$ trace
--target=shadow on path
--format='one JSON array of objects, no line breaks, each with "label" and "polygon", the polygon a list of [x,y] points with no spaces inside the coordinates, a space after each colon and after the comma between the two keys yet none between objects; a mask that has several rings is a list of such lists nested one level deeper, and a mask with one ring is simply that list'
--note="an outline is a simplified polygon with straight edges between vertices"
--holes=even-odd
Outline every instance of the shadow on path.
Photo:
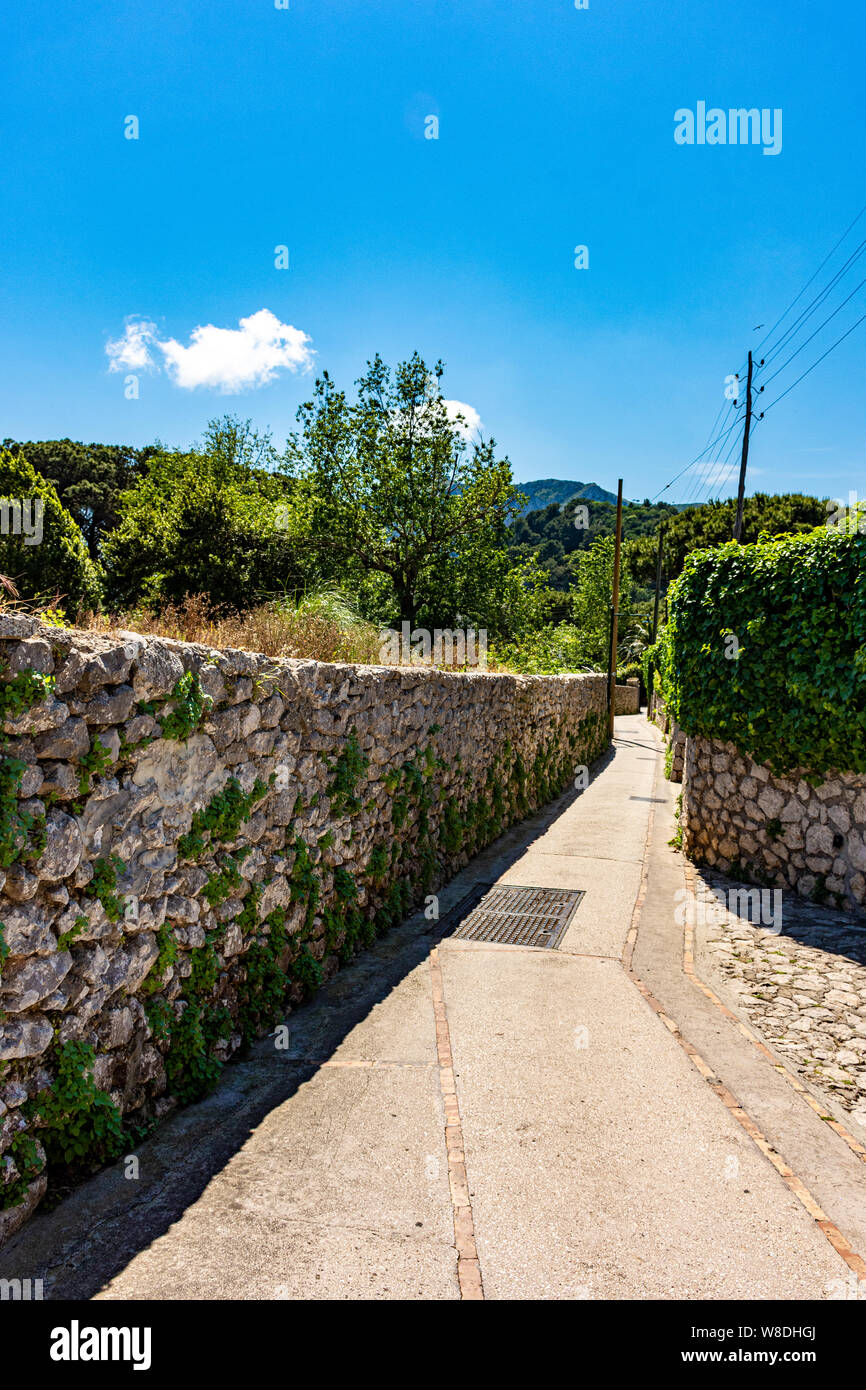
[{"label": "shadow on path", "polygon": [[[126,1179],[123,1160],[96,1175],[65,1198],[54,1211],[40,1211],[0,1252],[0,1278],[43,1278],[46,1299],[89,1299],[180,1219],[248,1139],[267,1114],[294,1095],[331,1058],[351,1031],[425,959],[450,926],[444,921],[430,924],[419,911],[338,972],[313,1000],[290,1014],[290,1050],[278,1051],[268,1036],[255,1044],[245,1059],[228,1062],[213,1095],[170,1116],[135,1152],[139,1160],[139,1178]],[[475,883],[495,878],[520,857],[581,794],[570,790],[528,819],[513,826],[438,891],[441,920]],[[594,778],[616,759],[616,744],[592,765]]]}]

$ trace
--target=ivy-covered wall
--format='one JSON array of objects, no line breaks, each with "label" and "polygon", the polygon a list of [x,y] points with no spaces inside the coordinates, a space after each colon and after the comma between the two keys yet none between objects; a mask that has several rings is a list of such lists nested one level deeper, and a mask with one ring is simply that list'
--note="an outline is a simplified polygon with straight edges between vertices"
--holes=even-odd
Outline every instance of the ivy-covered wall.
[{"label": "ivy-covered wall", "polygon": [[691,554],[669,593],[670,619],[658,643],[645,654],[646,666],[659,670],[668,711],[687,734],[731,742],[739,751],[782,777],[804,769],[815,778],[840,771],[866,775],[866,536],[819,528],[807,534],[765,538],[753,545],[729,544]]},{"label": "ivy-covered wall", "polygon": [[111,638],[46,627],[27,617],[0,616],[0,1131],[0,1240],[20,1225],[51,1184],[67,1182],[128,1151],[170,1110],[206,1095],[229,1057],[269,1030],[354,954],[412,911],[507,826],[563,791],[606,747],[605,678],[465,674],[287,661],[127,634]]},{"label": "ivy-covered wall", "polygon": [[684,755],[683,790],[678,836],[687,855],[740,879],[792,889],[802,896],[858,913],[866,912],[866,536],[818,527],[810,533],[761,539],[756,545],[729,544],[691,554],[669,594],[670,619],[655,645],[643,652],[644,674],[656,686],[649,713],[670,739],[667,770],[675,781]]}]

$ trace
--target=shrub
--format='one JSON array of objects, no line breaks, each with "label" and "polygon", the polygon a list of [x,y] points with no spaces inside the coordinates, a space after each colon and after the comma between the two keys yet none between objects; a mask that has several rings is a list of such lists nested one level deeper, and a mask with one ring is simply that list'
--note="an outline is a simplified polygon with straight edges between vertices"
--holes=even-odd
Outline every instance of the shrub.
[{"label": "shrub", "polygon": [[42,535],[39,543],[28,544],[26,534],[13,534],[11,514],[0,538],[0,573],[12,577],[22,598],[26,600],[45,599],[59,593],[72,613],[80,606],[94,608],[99,606],[101,594],[101,572],[90,556],[80,528],[62,505],[52,484],[42,477],[25,458],[2,449],[0,453],[0,499],[6,499],[8,509],[12,500],[30,504],[30,525],[33,537],[38,534],[37,523],[40,507]]},{"label": "shrub", "polygon": [[686,733],[731,741],[738,749],[782,774],[801,767],[816,777],[831,769],[866,772],[866,537],[820,529],[805,535],[764,538],[749,547],[732,542],[711,551],[692,552],[672,590],[662,667],[667,707]]}]

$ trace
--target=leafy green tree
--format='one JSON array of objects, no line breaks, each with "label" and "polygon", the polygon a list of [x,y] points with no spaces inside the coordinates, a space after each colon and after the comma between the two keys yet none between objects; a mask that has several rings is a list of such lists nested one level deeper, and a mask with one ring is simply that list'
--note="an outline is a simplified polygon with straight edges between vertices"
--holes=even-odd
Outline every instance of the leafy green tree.
[{"label": "leafy green tree", "polygon": [[[302,429],[288,441],[287,466],[297,482],[294,514],[303,540],[321,556],[323,566],[387,577],[387,589],[379,591],[386,610],[371,616],[441,627],[462,620],[503,622],[521,584],[507,555],[506,523],[520,508],[507,459],[496,459],[494,440],[470,445],[450,415],[440,389],[443,366],[439,362],[431,373],[417,352],[392,372],[377,354],[358,383],[357,400],[352,404],[325,373],[316,381],[313,400],[302,405],[297,416]],[[531,601],[532,581],[526,581],[524,598]]]},{"label": "leafy green tree", "polygon": [[[572,614],[574,626],[581,632],[581,648],[584,659],[600,669],[606,669],[609,657],[610,629],[610,617],[615,555],[615,538],[602,535],[594,541],[589,550],[579,555],[576,560],[576,582],[572,597]],[[618,629],[618,638],[625,639],[631,619],[631,574],[627,556],[624,549],[621,554]]]},{"label": "leafy green tree", "polygon": [[140,601],[155,607],[196,594],[207,595],[216,610],[243,610],[276,593],[303,589],[314,573],[307,558],[289,532],[291,501],[286,478],[270,470],[277,459],[268,435],[261,435],[246,422],[227,417],[209,423],[201,445],[186,452],[159,451],[149,459],[145,473],[118,500],[119,523],[103,544],[111,604],[129,607]]},{"label": "leafy green tree", "polygon": [[61,502],[80,527],[92,558],[98,560],[100,540],[117,524],[117,500],[120,492],[131,487],[158,446],[151,446],[138,450],[123,445],[85,444],[68,439],[21,443],[6,439],[3,444],[14,453],[22,455],[53,485]]},{"label": "leafy green tree", "polygon": [[71,515],[62,505],[55,489],[27,459],[4,448],[0,450],[0,510],[3,514],[0,529],[0,572],[13,581],[22,599],[49,601],[59,594],[62,608],[72,616],[81,607],[97,609],[101,596],[101,576],[99,567],[90,557],[80,529]]},{"label": "leafy green tree", "polygon": [[[735,499],[723,502],[715,501],[679,512],[666,521],[663,549],[663,579],[668,583],[682,573],[686,558],[692,551],[722,545],[732,539],[736,512]],[[755,543],[761,533],[776,535],[808,532],[828,519],[827,503],[814,497],[800,494],[769,495],[758,493],[744,500],[743,543]],[[629,547],[635,577],[654,584],[656,564],[657,541],[655,536],[634,540]]]}]

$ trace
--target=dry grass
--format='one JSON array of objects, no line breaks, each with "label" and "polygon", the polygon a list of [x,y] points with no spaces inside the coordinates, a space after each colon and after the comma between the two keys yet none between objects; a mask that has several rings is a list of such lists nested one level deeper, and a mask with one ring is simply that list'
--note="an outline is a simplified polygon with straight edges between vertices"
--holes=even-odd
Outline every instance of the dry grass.
[{"label": "dry grass", "polygon": [[205,596],[192,596],[179,605],[169,605],[156,615],[143,609],[113,614],[87,614],[76,625],[104,633],[127,630],[220,648],[239,648],[274,657],[309,658],[325,662],[379,663],[381,642],[378,628],[360,617],[339,593],[314,593],[294,604],[283,601],[265,603],[243,614],[221,616],[214,612]]},{"label": "dry grass", "polygon": [[[336,591],[316,591],[294,603],[285,599],[264,603],[243,614],[221,615],[214,610],[206,595],[196,595],[156,613],[143,607],[111,613],[80,612],[67,624],[63,619],[58,597],[51,602],[21,600],[11,581],[0,575],[0,612],[26,613],[59,626],[70,626],[108,636],[123,631],[163,637],[218,649],[237,648],[276,658],[305,658],[319,661],[364,664],[390,664],[387,645],[379,628],[361,617],[348,598]],[[507,672],[519,669],[490,651],[486,669],[490,672]],[[478,668],[442,662],[411,662],[453,671]]]}]

